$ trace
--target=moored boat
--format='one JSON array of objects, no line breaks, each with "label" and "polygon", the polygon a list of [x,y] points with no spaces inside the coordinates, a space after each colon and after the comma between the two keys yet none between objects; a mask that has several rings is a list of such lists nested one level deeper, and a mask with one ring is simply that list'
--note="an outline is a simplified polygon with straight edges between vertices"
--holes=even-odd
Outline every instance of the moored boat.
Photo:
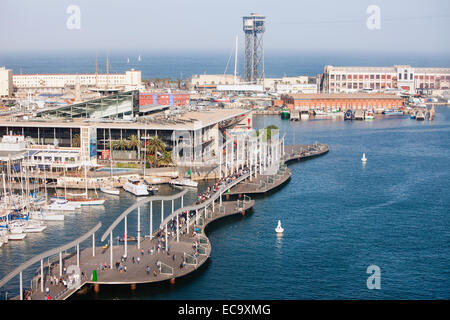
[{"label": "moored boat", "polygon": [[142,183],[139,179],[130,179],[123,185],[123,189],[137,196],[145,196],[149,195],[149,193],[146,184]]},{"label": "moored boat", "polygon": [[106,187],[101,187],[100,190],[101,192],[112,195],[118,195],[120,194],[120,190],[116,188],[112,187],[104,186]]},{"label": "moored boat", "polygon": [[398,115],[402,115],[404,114],[403,111],[399,110],[385,110],[381,113],[383,114],[393,116]]},{"label": "moored boat", "polygon": [[290,113],[288,108],[283,108],[281,112],[281,118],[284,119],[289,119],[290,117]]},{"label": "moored boat", "polygon": [[185,179],[179,179],[171,180],[170,179],[169,184],[179,186],[184,186],[197,188],[198,184],[197,182],[190,179]]}]

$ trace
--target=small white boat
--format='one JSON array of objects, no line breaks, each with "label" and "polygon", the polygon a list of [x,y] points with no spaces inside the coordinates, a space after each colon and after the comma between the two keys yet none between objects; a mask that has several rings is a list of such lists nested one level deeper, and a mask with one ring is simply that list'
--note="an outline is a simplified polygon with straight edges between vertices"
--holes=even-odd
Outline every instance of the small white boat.
[{"label": "small white boat", "polygon": [[367,160],[366,156],[365,158],[365,153],[363,153],[363,157],[361,159],[362,162],[366,162]]},{"label": "small white boat", "polygon": [[74,205],[70,203],[66,200],[56,200],[51,203],[43,207],[44,210],[55,211],[74,211],[77,209],[77,205]]},{"label": "small white boat", "polygon": [[42,223],[38,221],[29,220],[24,226],[24,232],[29,233],[36,233],[43,232],[47,227],[48,226],[42,225]]},{"label": "small white boat", "polygon": [[107,186],[103,187],[101,187],[100,190],[101,192],[112,195],[118,195],[120,194],[120,190],[116,188]]},{"label": "small white boat", "polygon": [[275,229],[276,233],[277,233],[279,234],[284,232],[284,230],[281,225],[281,221],[279,220],[278,219],[278,224],[276,228]]},{"label": "small white boat", "polygon": [[24,226],[23,222],[17,221],[12,221],[14,222],[10,222],[8,226],[9,235],[8,236],[8,240],[22,240],[26,237],[26,233],[24,233]]},{"label": "small white boat", "polygon": [[136,179],[130,179],[123,185],[123,189],[137,196],[145,196],[149,195],[148,188],[147,190],[147,185],[141,182],[140,180]]},{"label": "small white boat", "polygon": [[77,205],[84,206],[103,205],[105,201],[105,199],[97,198],[70,198],[66,200],[68,200],[69,204],[77,206]]},{"label": "small white boat", "polygon": [[64,215],[60,214],[55,214],[54,212],[48,211],[32,211],[34,212],[30,212],[29,215],[33,220],[42,221],[63,221],[64,219]]},{"label": "small white boat", "polygon": [[198,184],[197,182],[190,179],[177,179],[175,180],[171,180],[170,179],[169,184],[177,186],[185,186],[197,188]]}]

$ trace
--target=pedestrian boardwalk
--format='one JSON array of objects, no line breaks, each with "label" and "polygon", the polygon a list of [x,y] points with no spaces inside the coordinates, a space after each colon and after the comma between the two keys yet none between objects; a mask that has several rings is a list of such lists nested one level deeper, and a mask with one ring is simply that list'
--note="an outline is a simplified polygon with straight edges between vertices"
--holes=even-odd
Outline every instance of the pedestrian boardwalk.
[{"label": "pedestrian boardwalk", "polygon": [[[101,227],[100,223],[83,236],[64,246],[50,250],[27,261],[0,281],[0,287],[19,274],[21,293],[22,293],[22,272],[40,260],[41,268],[32,279],[32,288],[14,299],[24,299],[38,300],[51,298],[61,300],[67,299],[86,285],[93,285],[96,291],[102,285],[130,285],[132,289],[138,284],[152,283],[164,281],[171,281],[195,271],[207,261],[211,252],[211,244],[204,231],[208,224],[220,218],[236,214],[244,214],[253,207],[254,203],[246,194],[263,194],[285,184],[291,177],[291,172],[285,164],[291,161],[311,158],[327,153],[330,147],[322,144],[286,146],[283,153],[273,150],[271,161],[263,160],[263,166],[253,158],[249,165],[237,164],[228,176],[220,179],[199,198],[196,204],[183,206],[183,196],[186,191],[170,196],[154,196],[138,201],[119,216],[101,237],[102,242],[110,238],[109,244],[102,247],[95,246],[95,233]],[[161,204],[161,223],[157,231],[152,231],[152,201],[172,201],[171,214],[165,215]],[[140,206],[150,201],[150,229],[148,235],[141,237],[140,218]],[[127,234],[127,216],[137,210],[138,216],[137,237]],[[125,230],[122,241],[124,245],[113,245],[113,231],[120,221],[124,221]],[[243,200],[222,201],[222,195],[235,194],[244,195]],[[92,247],[80,250],[80,243],[92,236]],[[174,209],[174,199],[181,199],[179,210]],[[66,254],[66,249],[76,247],[76,253]],[[53,259],[48,262],[44,273],[44,258]],[[71,267],[77,267],[76,273],[71,273]],[[59,252],[59,260],[54,258]]]},{"label": "pedestrian boardwalk", "polygon": [[289,168],[287,168],[286,163],[296,160],[299,161],[304,160],[322,155],[329,151],[329,146],[324,144],[311,144],[307,145],[293,145],[285,146],[284,164],[280,164],[278,168],[275,168],[275,172],[271,172],[271,174],[257,174],[256,177],[251,177],[235,186],[228,191],[225,195],[243,195],[241,194],[251,195],[264,194],[277,188],[283,185],[290,179],[292,174]]},{"label": "pedestrian boardwalk", "polygon": [[[204,234],[204,228],[211,222],[224,217],[236,214],[245,214],[254,204],[254,200],[242,201],[223,201],[222,206],[218,205],[212,210],[200,213],[201,218],[198,225],[193,219],[194,228],[189,234],[183,233],[178,242],[170,238],[167,252],[164,246],[164,232],[157,232],[152,240],[148,237],[141,241],[141,251],[135,246],[129,246],[126,260],[121,259],[124,252],[123,246],[113,246],[114,256],[118,258],[113,268],[109,265],[110,257],[110,248],[95,247],[96,252],[93,258],[91,248],[84,249],[80,255],[80,270],[82,274],[81,285],[75,289],[69,290],[60,281],[57,286],[55,281],[51,281],[51,276],[45,276],[45,288],[49,288],[49,292],[33,291],[30,296],[32,300],[44,300],[47,294],[54,299],[66,299],[86,284],[110,285],[117,284],[139,284],[165,281],[186,275],[194,271],[204,264],[210,256],[211,244]],[[50,274],[58,278],[59,262],[51,266]],[[76,256],[64,260],[64,266],[76,265]],[[91,281],[94,270],[97,275],[97,281]],[[195,233],[195,228],[199,228],[199,232]]]}]

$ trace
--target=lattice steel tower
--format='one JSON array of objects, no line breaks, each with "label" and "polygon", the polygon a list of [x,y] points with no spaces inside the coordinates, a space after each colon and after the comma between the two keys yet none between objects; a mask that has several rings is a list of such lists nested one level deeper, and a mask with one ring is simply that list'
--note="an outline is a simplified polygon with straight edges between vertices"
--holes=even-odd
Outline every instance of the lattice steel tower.
[{"label": "lattice steel tower", "polygon": [[264,77],[264,55],[263,34],[265,31],[265,17],[255,13],[251,13],[250,16],[243,16],[243,28],[245,35],[244,79],[248,82],[254,84],[259,83],[263,83]]}]

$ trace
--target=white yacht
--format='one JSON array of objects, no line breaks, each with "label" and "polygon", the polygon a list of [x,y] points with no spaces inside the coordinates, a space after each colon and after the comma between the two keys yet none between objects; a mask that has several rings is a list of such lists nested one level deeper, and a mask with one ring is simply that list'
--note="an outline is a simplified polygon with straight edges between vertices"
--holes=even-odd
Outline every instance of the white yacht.
[{"label": "white yacht", "polygon": [[8,236],[8,240],[22,240],[26,237],[26,233],[24,233],[24,223],[16,220],[17,221],[11,221],[8,225],[9,234]]},{"label": "white yacht", "polygon": [[78,205],[78,204],[72,205],[74,204],[69,203],[69,201],[61,199],[58,199],[53,201],[49,204],[44,206],[43,207],[44,210],[55,211],[75,211]]},{"label": "white yacht", "polygon": [[100,190],[101,192],[112,195],[118,195],[120,194],[120,190],[116,188],[107,186],[103,186],[105,187],[101,187]]},{"label": "white yacht", "polygon": [[147,185],[141,182],[140,180],[136,179],[130,179],[123,185],[123,189],[137,196],[145,196],[149,195],[148,188],[147,190]]},{"label": "white yacht", "polygon": [[183,179],[170,180],[169,183],[169,184],[177,186],[185,186],[197,188],[198,184],[197,182],[190,179],[183,178]]},{"label": "white yacht", "polygon": [[29,215],[33,220],[42,221],[63,221],[64,219],[64,215],[62,214],[58,214],[54,212],[50,211],[44,211],[40,210],[42,211],[33,211],[29,213]]},{"label": "white yacht", "polygon": [[41,221],[32,220],[28,220],[25,224],[23,228],[24,232],[29,233],[36,233],[44,231],[47,227],[48,226],[43,225]]}]

